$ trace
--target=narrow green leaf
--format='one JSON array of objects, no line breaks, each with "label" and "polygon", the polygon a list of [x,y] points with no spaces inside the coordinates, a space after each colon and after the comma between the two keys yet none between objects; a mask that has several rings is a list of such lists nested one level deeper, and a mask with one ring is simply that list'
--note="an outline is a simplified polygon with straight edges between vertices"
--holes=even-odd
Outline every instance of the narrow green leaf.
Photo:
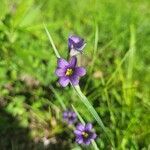
[{"label": "narrow green leaf", "polygon": [[[136,55],[135,50],[136,50],[135,46],[135,43],[136,39],[134,38],[136,38],[134,25],[131,25],[130,28],[130,44],[129,55],[127,63],[127,74],[126,78],[127,78],[124,83],[125,83],[125,88],[132,87],[133,83],[133,72],[135,60],[135,53]],[[126,94],[126,101],[127,105],[128,105],[132,104],[133,100],[134,93],[133,90],[127,90],[125,94]]]},{"label": "narrow green leaf", "polygon": [[130,42],[129,56],[128,59],[129,57],[128,62],[128,72],[127,76],[128,80],[131,80],[132,78],[134,64],[135,52],[135,30],[133,25],[131,25],[130,30],[131,35]]},{"label": "narrow green leaf", "polygon": [[51,86],[50,87],[50,88],[55,95],[60,104],[64,111],[65,109],[66,111],[66,107],[61,97],[55,89]]},{"label": "narrow green leaf", "polygon": [[[92,74],[93,69],[96,58],[97,55],[96,55],[98,44],[98,33],[99,29],[98,31],[98,26],[96,23],[95,32],[95,40],[94,45],[93,56],[90,69],[89,74]],[[91,78],[89,77],[87,80],[84,90],[85,92],[89,84],[89,82]]]},{"label": "narrow green leaf", "polygon": [[112,74],[111,76],[106,83],[106,85],[111,84],[109,83],[113,80],[116,75],[116,72],[117,74],[119,70],[122,65],[129,55],[129,51],[128,50],[119,64],[116,69]]},{"label": "narrow green leaf", "polygon": [[79,86],[73,86],[74,88],[81,100],[87,108],[89,111],[93,116],[97,122],[101,127],[104,131],[104,132],[108,133],[106,131],[106,129],[101,119],[97,113],[94,108],[90,103],[86,97],[81,91]]},{"label": "narrow green leaf", "polygon": [[72,107],[74,111],[77,115],[79,119],[82,124],[85,124],[85,121],[83,119],[74,106],[73,104]]},{"label": "narrow green leaf", "polygon": [[58,50],[57,50],[52,38],[45,24],[44,23],[44,27],[50,42],[54,51],[57,58],[61,58],[60,57]]}]

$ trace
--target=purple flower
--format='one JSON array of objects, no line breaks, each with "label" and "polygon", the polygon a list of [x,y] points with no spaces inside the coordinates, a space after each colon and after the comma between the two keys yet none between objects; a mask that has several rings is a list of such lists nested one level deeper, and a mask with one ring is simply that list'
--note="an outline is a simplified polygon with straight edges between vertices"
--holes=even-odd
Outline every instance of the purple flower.
[{"label": "purple flower", "polygon": [[76,122],[77,120],[77,116],[75,112],[70,110],[67,110],[63,112],[63,118],[68,124],[72,124]]},{"label": "purple flower", "polygon": [[77,36],[73,35],[71,35],[70,37],[69,35],[68,41],[68,45],[69,51],[71,54],[71,56],[78,54],[80,51],[81,53],[86,44],[84,40],[84,39],[81,38]]},{"label": "purple flower", "polygon": [[55,72],[58,77],[59,77],[59,81],[60,85],[63,85],[61,86],[65,87],[70,83],[72,83],[72,85],[78,85],[79,83],[79,77],[84,76],[86,74],[86,70],[82,67],[78,67],[77,64],[77,59],[74,55],[73,58],[72,56],[69,62],[62,58],[59,58],[57,64],[58,62],[57,66],[58,65],[56,70]]},{"label": "purple flower", "polygon": [[92,125],[93,124],[89,123],[85,125],[84,125],[80,123],[80,125],[79,123],[76,127],[76,130],[74,132],[76,136],[76,142],[79,144],[83,144],[88,145],[92,142],[90,141],[95,139],[97,135],[96,134],[93,130],[92,132]]}]

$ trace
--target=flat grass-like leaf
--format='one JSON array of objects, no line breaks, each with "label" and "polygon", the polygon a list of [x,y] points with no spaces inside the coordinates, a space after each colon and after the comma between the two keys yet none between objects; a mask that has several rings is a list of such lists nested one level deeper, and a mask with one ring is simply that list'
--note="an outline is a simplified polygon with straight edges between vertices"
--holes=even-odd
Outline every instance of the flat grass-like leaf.
[{"label": "flat grass-like leaf", "polygon": [[[94,45],[93,56],[90,69],[89,73],[92,74],[93,69],[96,58],[97,55],[96,54],[98,46],[98,41],[99,33],[98,35],[99,29],[98,31],[98,26],[96,23],[95,32],[95,40]],[[87,88],[90,80],[90,76],[87,81],[85,86],[84,90],[85,92]]]},{"label": "flat grass-like leaf", "polygon": [[72,105],[72,107],[74,111],[77,115],[79,119],[82,124],[85,124],[85,122],[81,116],[78,112],[74,105]]},{"label": "flat grass-like leaf", "polygon": [[50,42],[54,51],[57,58],[60,58],[60,56],[57,49],[56,48],[56,47],[50,34],[45,24],[44,23],[44,27]]},{"label": "flat grass-like leaf", "polygon": [[60,104],[64,111],[65,109],[66,111],[66,107],[61,97],[55,89],[51,86],[50,87],[51,91],[52,90]]}]

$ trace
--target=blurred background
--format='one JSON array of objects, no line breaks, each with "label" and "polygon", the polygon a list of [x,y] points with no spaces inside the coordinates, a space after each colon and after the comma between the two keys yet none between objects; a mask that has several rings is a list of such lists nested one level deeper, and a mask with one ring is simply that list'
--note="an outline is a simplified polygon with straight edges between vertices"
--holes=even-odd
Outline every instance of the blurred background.
[{"label": "blurred background", "polygon": [[74,136],[71,129],[66,125],[62,119],[62,115],[63,109],[61,103],[67,108],[71,108],[72,103],[86,122],[92,122],[98,135],[96,142],[100,149],[112,149],[102,130],[97,124],[71,87],[61,88],[57,82],[57,78],[54,74],[57,60],[42,24],[45,23],[53,39],[56,46],[62,57],[67,58],[68,50],[67,39],[70,34],[75,34],[81,36],[86,40],[87,44],[82,57],[82,65],[86,67],[88,73],[80,81],[80,85],[82,90],[101,117],[107,129],[108,133],[116,148],[117,149],[148,150],[150,142],[150,65],[150,0],[65,0],[61,1],[57,0],[0,0],[0,149],[3,150],[35,150],[49,149],[54,150],[71,150],[92,149],[92,147],[86,147],[77,145],[74,141]]}]

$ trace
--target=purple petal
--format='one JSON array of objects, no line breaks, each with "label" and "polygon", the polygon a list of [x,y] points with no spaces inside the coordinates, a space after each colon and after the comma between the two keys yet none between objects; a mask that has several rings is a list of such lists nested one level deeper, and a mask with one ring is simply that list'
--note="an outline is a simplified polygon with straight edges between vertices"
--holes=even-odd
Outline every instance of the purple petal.
[{"label": "purple petal", "polygon": [[79,76],[83,76],[87,73],[86,72],[85,68],[81,67],[76,67],[75,69],[75,73]]},{"label": "purple petal", "polygon": [[82,135],[82,131],[78,130],[75,130],[74,133],[75,134],[78,136]]},{"label": "purple petal", "polygon": [[84,39],[79,37],[80,36],[78,36],[73,35],[69,37],[68,40],[68,44],[69,50],[72,50],[73,49],[77,51],[82,52],[82,51],[86,44],[85,45]]},{"label": "purple petal", "polygon": [[85,126],[85,130],[88,131],[90,131],[92,128],[92,124],[91,123],[87,123]]},{"label": "purple petal", "polygon": [[77,130],[82,131],[84,130],[85,126],[83,124],[79,123],[76,127]]},{"label": "purple petal", "polygon": [[84,49],[83,45],[84,47],[84,39],[79,39],[81,40],[75,43],[74,44],[74,48],[78,50],[82,50],[82,46]]},{"label": "purple petal", "polygon": [[68,120],[68,124],[73,124],[74,122],[74,120]]},{"label": "purple petal", "polygon": [[91,139],[86,139],[88,140],[84,140],[84,144],[89,145],[91,143]]},{"label": "purple petal", "polygon": [[71,116],[72,116],[72,112],[70,110],[68,113],[68,117]]},{"label": "purple petal", "polygon": [[77,119],[78,118],[70,118],[69,120],[68,118],[68,123],[71,124],[75,123]]},{"label": "purple petal", "polygon": [[55,74],[59,77],[65,76],[65,69],[58,68],[57,70],[56,68]]},{"label": "purple petal", "polygon": [[82,52],[82,51],[86,45],[86,43],[82,43],[79,47],[79,44],[77,48],[76,46],[76,50],[80,52]]},{"label": "purple petal", "polygon": [[76,139],[76,141],[78,144],[82,144],[83,142],[83,138],[80,136],[79,135]]},{"label": "purple petal", "polygon": [[64,119],[65,118],[68,117],[68,112],[66,110],[63,114]]},{"label": "purple petal", "polygon": [[93,133],[91,137],[91,139],[95,139],[97,137],[96,133]]},{"label": "purple petal", "polygon": [[69,115],[73,117],[76,117],[76,115],[74,115],[75,113],[71,111]]},{"label": "purple petal", "polygon": [[77,36],[73,35],[69,36],[69,39],[67,40],[72,41],[75,43],[77,43],[81,41],[81,38]]},{"label": "purple petal", "polygon": [[69,62],[69,63],[71,67],[75,67],[77,62],[77,58],[75,56],[71,57],[71,58]]},{"label": "purple petal", "polygon": [[72,116],[75,117],[77,116],[75,112],[72,112]]},{"label": "purple petal", "polygon": [[63,68],[69,65],[69,64],[65,59],[61,58],[59,58],[57,62],[58,63],[58,67],[61,68]]},{"label": "purple petal", "polygon": [[68,42],[68,46],[69,50],[73,49],[73,44],[74,44],[73,40],[69,37]]},{"label": "purple petal", "polygon": [[69,80],[68,77],[60,77],[59,81],[60,85],[63,85],[61,86],[65,87],[69,84]]},{"label": "purple petal", "polygon": [[77,75],[72,75],[71,77],[70,75],[70,80],[73,85],[78,85],[79,83],[79,79]]}]

